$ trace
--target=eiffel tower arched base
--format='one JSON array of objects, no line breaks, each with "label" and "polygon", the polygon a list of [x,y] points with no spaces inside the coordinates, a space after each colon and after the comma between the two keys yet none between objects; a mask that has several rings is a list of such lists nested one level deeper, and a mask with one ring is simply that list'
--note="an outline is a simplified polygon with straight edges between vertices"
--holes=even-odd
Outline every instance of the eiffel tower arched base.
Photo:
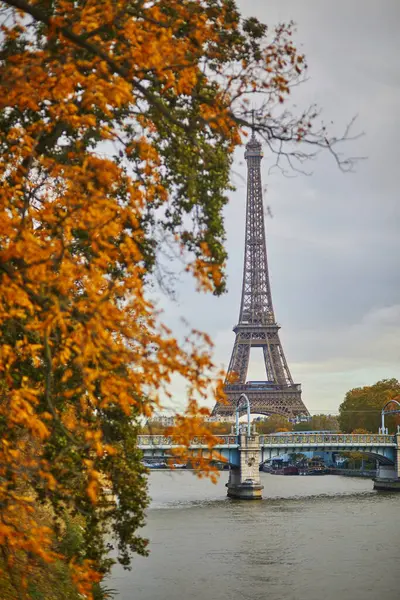
[{"label": "eiffel tower arched base", "polygon": [[301,398],[301,386],[296,384],[275,389],[257,389],[253,384],[234,384],[236,385],[225,386],[224,391],[228,400],[227,404],[217,403],[212,412],[212,416],[232,416],[235,412],[237,403],[242,393],[246,394],[249,400],[252,414],[263,414],[267,415],[278,414],[291,418],[301,415],[310,415]]}]

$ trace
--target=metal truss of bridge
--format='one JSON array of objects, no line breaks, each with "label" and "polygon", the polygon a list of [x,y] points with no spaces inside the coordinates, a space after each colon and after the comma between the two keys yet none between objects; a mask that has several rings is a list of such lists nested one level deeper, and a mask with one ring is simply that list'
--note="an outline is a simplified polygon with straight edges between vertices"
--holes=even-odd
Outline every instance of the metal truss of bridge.
[{"label": "metal truss of bridge", "polygon": [[[294,383],[285,357],[278,333],[280,328],[276,321],[273,308],[268,269],[264,219],[264,212],[260,164],[263,156],[261,146],[253,133],[246,147],[245,157],[247,161],[248,169],[244,266],[241,304],[238,324],[233,329],[236,337],[224,389],[229,404],[217,403],[213,410],[213,415],[233,415],[238,398],[244,393],[249,397],[251,412],[269,415],[275,413],[291,417],[309,414],[302,401],[300,384]],[[251,348],[262,347],[266,373],[266,381],[246,382]]]}]

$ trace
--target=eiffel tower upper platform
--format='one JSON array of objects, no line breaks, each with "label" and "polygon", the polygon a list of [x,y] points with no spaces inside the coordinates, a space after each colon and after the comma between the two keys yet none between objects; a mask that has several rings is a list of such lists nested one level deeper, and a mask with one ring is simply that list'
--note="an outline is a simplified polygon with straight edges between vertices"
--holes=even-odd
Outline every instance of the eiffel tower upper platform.
[{"label": "eiffel tower upper platform", "polygon": [[[245,245],[243,281],[239,321],[233,330],[236,336],[224,388],[229,404],[216,403],[212,415],[233,415],[240,394],[245,393],[249,399],[252,413],[269,414],[277,413],[290,417],[309,413],[301,399],[301,386],[293,381],[283,350],[278,333],[280,328],[276,321],[273,308],[268,270],[260,164],[263,156],[262,149],[253,132],[251,138],[246,146],[245,156],[248,168]],[[266,373],[266,381],[246,381],[251,347],[262,347]]]}]

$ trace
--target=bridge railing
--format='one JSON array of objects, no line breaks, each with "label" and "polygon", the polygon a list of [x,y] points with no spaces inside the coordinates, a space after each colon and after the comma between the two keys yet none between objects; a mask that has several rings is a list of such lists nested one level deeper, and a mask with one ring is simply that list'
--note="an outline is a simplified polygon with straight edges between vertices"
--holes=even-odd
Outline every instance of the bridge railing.
[{"label": "bridge railing", "polygon": [[381,434],[311,434],[292,433],[294,434],[274,435],[260,435],[260,444],[264,446],[273,445],[280,445],[284,446],[296,444],[297,445],[318,445],[322,444],[331,445],[346,445],[363,446],[371,444],[374,445],[396,445],[396,441],[395,436],[391,435]]},{"label": "bridge railing", "polygon": [[[309,446],[318,445],[327,445],[334,446],[336,445],[357,446],[379,445],[384,446],[396,446],[396,439],[394,435],[380,434],[315,434],[289,433],[278,435],[260,435],[259,441],[261,446],[274,446],[303,445]],[[180,445],[174,441],[172,437],[159,435],[142,435],[138,436],[138,447],[171,447]],[[238,441],[236,435],[221,435],[216,437],[218,438],[217,446],[232,446],[237,447]],[[191,447],[201,446],[205,447],[208,446],[208,440],[198,437],[194,437],[191,443]]]},{"label": "bridge railing", "polygon": [[[159,447],[165,446],[170,447],[179,445],[171,438],[173,437],[157,435],[140,435],[138,438],[138,443],[139,447]],[[218,440],[217,446],[237,446],[238,443],[236,435],[221,435],[217,436]],[[200,437],[195,437],[191,442],[191,446],[207,446],[209,441]]]}]

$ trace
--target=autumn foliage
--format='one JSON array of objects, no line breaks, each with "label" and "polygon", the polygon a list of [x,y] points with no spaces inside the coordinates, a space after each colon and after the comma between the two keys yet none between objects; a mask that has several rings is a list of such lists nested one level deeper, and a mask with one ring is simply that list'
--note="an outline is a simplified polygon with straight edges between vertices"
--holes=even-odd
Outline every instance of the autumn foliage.
[{"label": "autumn foliage", "polygon": [[[282,137],[287,141],[319,139],[312,129],[312,111],[293,119],[273,114],[300,76],[305,62],[291,41],[291,26],[281,25],[271,32],[255,19],[242,20],[232,0],[103,0],[2,0],[0,51],[0,432],[0,544],[5,567],[20,564],[22,589],[34,564],[63,558],[54,548],[63,514],[81,515],[85,522],[85,554],[70,559],[71,574],[81,595],[91,599],[93,585],[110,567],[104,540],[107,530],[115,542],[119,562],[128,566],[131,552],[146,552],[146,543],[135,532],[143,523],[143,511],[147,503],[145,474],[136,445],[138,417],[149,415],[168,393],[174,373],[187,380],[188,410],[179,420],[175,435],[187,446],[192,435],[205,435],[211,448],[215,437],[203,424],[197,402],[221,388],[220,374],[211,360],[211,340],[195,330],[180,344],[160,320],[148,293],[162,240],[173,242],[200,289],[220,293],[224,290],[224,233],[222,211],[230,185],[229,174],[233,150],[240,144],[250,117],[250,97],[257,91],[266,99],[256,115],[255,126],[271,144]],[[40,503],[51,508],[55,523],[41,524],[35,507]]]},{"label": "autumn foliage", "polygon": [[[377,433],[381,425],[381,412],[384,406],[392,400],[396,400],[400,403],[400,383],[396,378],[390,379],[383,379],[370,386],[366,386],[349,390],[339,408],[339,422],[341,430],[345,433]],[[390,433],[395,433],[399,424],[400,426],[400,414],[392,414],[385,417],[385,427],[387,427]],[[388,404],[386,410],[398,410],[398,404]]]}]

